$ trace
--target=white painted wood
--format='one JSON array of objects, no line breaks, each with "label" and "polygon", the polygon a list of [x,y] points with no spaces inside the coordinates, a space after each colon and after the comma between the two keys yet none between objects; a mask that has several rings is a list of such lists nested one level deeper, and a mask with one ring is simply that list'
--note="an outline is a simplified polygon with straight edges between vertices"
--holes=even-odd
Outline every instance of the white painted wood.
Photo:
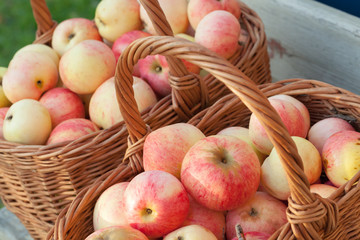
[{"label": "white painted wood", "polygon": [[312,0],[244,0],[242,1],[258,13],[264,23],[269,45],[269,52],[271,59],[271,70],[274,81],[290,78],[304,78],[320,80],[349,90],[360,95],[360,19],[354,16]]}]

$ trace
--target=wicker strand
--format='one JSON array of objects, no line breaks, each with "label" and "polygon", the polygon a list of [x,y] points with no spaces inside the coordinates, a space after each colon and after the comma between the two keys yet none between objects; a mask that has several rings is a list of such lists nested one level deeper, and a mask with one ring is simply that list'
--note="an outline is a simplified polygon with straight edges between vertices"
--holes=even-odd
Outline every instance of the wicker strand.
[{"label": "wicker strand", "polygon": [[37,24],[36,38],[34,42],[34,43],[51,44],[52,35],[57,23],[52,19],[51,14],[46,4],[46,0],[30,0],[31,6],[32,6],[33,14],[35,20]]}]

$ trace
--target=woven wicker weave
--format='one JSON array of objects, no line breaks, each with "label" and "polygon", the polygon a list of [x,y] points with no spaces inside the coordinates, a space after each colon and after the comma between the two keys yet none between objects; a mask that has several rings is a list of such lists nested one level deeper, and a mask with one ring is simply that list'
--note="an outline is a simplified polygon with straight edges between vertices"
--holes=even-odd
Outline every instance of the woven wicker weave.
[{"label": "woven wicker weave", "polygon": [[[0,140],[0,195],[7,208],[18,216],[34,239],[43,239],[54,223],[60,211],[71,202],[79,191],[107,172],[115,168],[120,164],[126,150],[128,133],[122,121],[108,129],[91,134],[71,142],[62,143],[44,146],[22,145]],[[227,93],[228,89],[214,77],[208,76],[202,79],[198,76],[188,73],[180,60],[167,55],[171,70],[172,94],[164,98],[152,108],[142,113],[143,119],[153,129],[169,124],[187,120]],[[265,34],[263,24],[257,14],[245,5],[241,4],[242,10],[241,21],[249,33],[249,39],[241,50],[234,55],[232,61],[258,83],[262,83],[271,81]],[[35,42],[51,45],[52,34],[57,24],[52,18],[45,0],[32,0],[30,1],[38,28]],[[159,35],[173,35],[157,0],[140,0],[142,4],[148,12]],[[136,173],[142,170],[141,164],[134,162],[133,168]],[[172,46],[168,46],[171,51]]]},{"label": "woven wicker weave", "polygon": [[[352,123],[356,129],[360,129],[360,96],[340,88],[321,82],[313,80],[293,79],[256,86],[252,83],[248,77],[225,60],[218,58],[205,49],[200,48],[192,43],[169,37],[150,37],[137,41],[132,45],[124,55],[116,74],[116,86],[120,108],[123,113],[129,132],[129,148],[123,163],[113,171],[102,176],[96,182],[82,190],[70,205],[61,212],[53,229],[49,232],[48,239],[83,239],[93,231],[92,214],[96,201],[103,191],[117,182],[128,181],[135,175],[132,166],[141,165],[143,144],[147,134],[151,131],[151,127],[147,126],[136,109],[131,91],[131,69],[138,59],[133,56],[143,57],[149,54],[160,54],[181,57],[204,68],[227,85],[233,92],[221,98],[210,107],[200,112],[193,117],[188,122],[196,126],[207,135],[215,134],[225,127],[234,126],[247,126],[251,112],[255,113],[265,127],[277,151],[281,157],[281,161],[286,171],[291,191],[287,212],[288,222],[273,235],[270,239],[327,239],[332,240],[359,239],[360,225],[358,218],[360,211],[360,186],[357,182],[360,177],[360,172],[346,184],[342,186],[326,200],[317,195],[309,192],[309,183],[303,171],[302,163],[292,140],[279,117],[266,98],[278,94],[286,94],[295,97],[305,104],[309,110],[312,124],[319,120],[332,116],[342,117]],[[166,45],[171,45],[173,49],[167,50]]]}]

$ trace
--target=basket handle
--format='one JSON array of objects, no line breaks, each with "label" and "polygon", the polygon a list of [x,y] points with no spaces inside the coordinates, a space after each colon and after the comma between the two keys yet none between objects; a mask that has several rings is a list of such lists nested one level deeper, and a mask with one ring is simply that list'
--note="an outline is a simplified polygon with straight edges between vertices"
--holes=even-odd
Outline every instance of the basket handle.
[{"label": "basket handle", "polygon": [[[182,120],[186,121],[192,117],[194,113],[194,107],[197,109],[204,109],[208,104],[208,94],[205,85],[200,77],[189,72],[181,60],[168,55],[169,56],[165,56],[169,65],[170,79],[170,84],[172,87],[172,106],[174,110]],[[156,32],[159,36],[173,36],[173,32],[169,23],[166,18],[164,13],[160,6],[158,0],[139,0],[139,1],[146,11],[153,25]]]},{"label": "basket handle", "polygon": [[37,24],[36,38],[34,42],[32,43],[38,43],[50,45],[53,33],[54,30],[57,24],[56,22],[52,20],[52,17],[48,8],[45,0],[30,0],[30,2],[32,9],[34,18]]},{"label": "basket handle", "polygon": [[[329,219],[326,214],[327,210],[323,201],[319,201],[317,197],[310,192],[308,180],[304,173],[302,161],[298,153],[295,145],[287,130],[278,114],[270,104],[266,97],[253,82],[248,77],[226,60],[198,44],[185,40],[172,37],[153,36],[137,40],[130,45],[123,53],[118,63],[115,75],[116,90],[119,106],[129,133],[129,146],[126,157],[130,157],[130,161],[142,161],[142,144],[149,131],[138,110],[134,97],[134,93],[132,88],[133,78],[131,73],[134,65],[140,59],[145,57],[150,54],[161,54],[167,56],[172,56],[184,59],[203,68],[227,86],[257,117],[263,125],[270,139],[277,151],[281,159],[282,164],[286,172],[291,194],[289,198],[288,218],[291,225],[291,229],[297,238],[302,239],[307,239],[311,236],[318,234],[320,229],[324,229]],[[322,215],[314,219],[314,213]],[[308,207],[300,208],[304,205]]]}]

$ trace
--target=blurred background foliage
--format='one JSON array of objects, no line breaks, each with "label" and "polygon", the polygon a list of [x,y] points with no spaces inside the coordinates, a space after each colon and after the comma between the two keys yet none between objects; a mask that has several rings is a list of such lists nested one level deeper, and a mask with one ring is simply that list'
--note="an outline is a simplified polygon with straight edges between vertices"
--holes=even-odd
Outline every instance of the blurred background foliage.
[{"label": "blurred background foliage", "polygon": [[[12,57],[17,50],[26,45],[32,43],[35,39],[36,28],[37,28],[33,15],[30,0],[0,0],[0,66],[7,66]],[[58,23],[68,18],[81,17],[90,19],[94,18],[96,6],[100,0],[45,0],[51,13],[53,20],[57,21]]]}]

